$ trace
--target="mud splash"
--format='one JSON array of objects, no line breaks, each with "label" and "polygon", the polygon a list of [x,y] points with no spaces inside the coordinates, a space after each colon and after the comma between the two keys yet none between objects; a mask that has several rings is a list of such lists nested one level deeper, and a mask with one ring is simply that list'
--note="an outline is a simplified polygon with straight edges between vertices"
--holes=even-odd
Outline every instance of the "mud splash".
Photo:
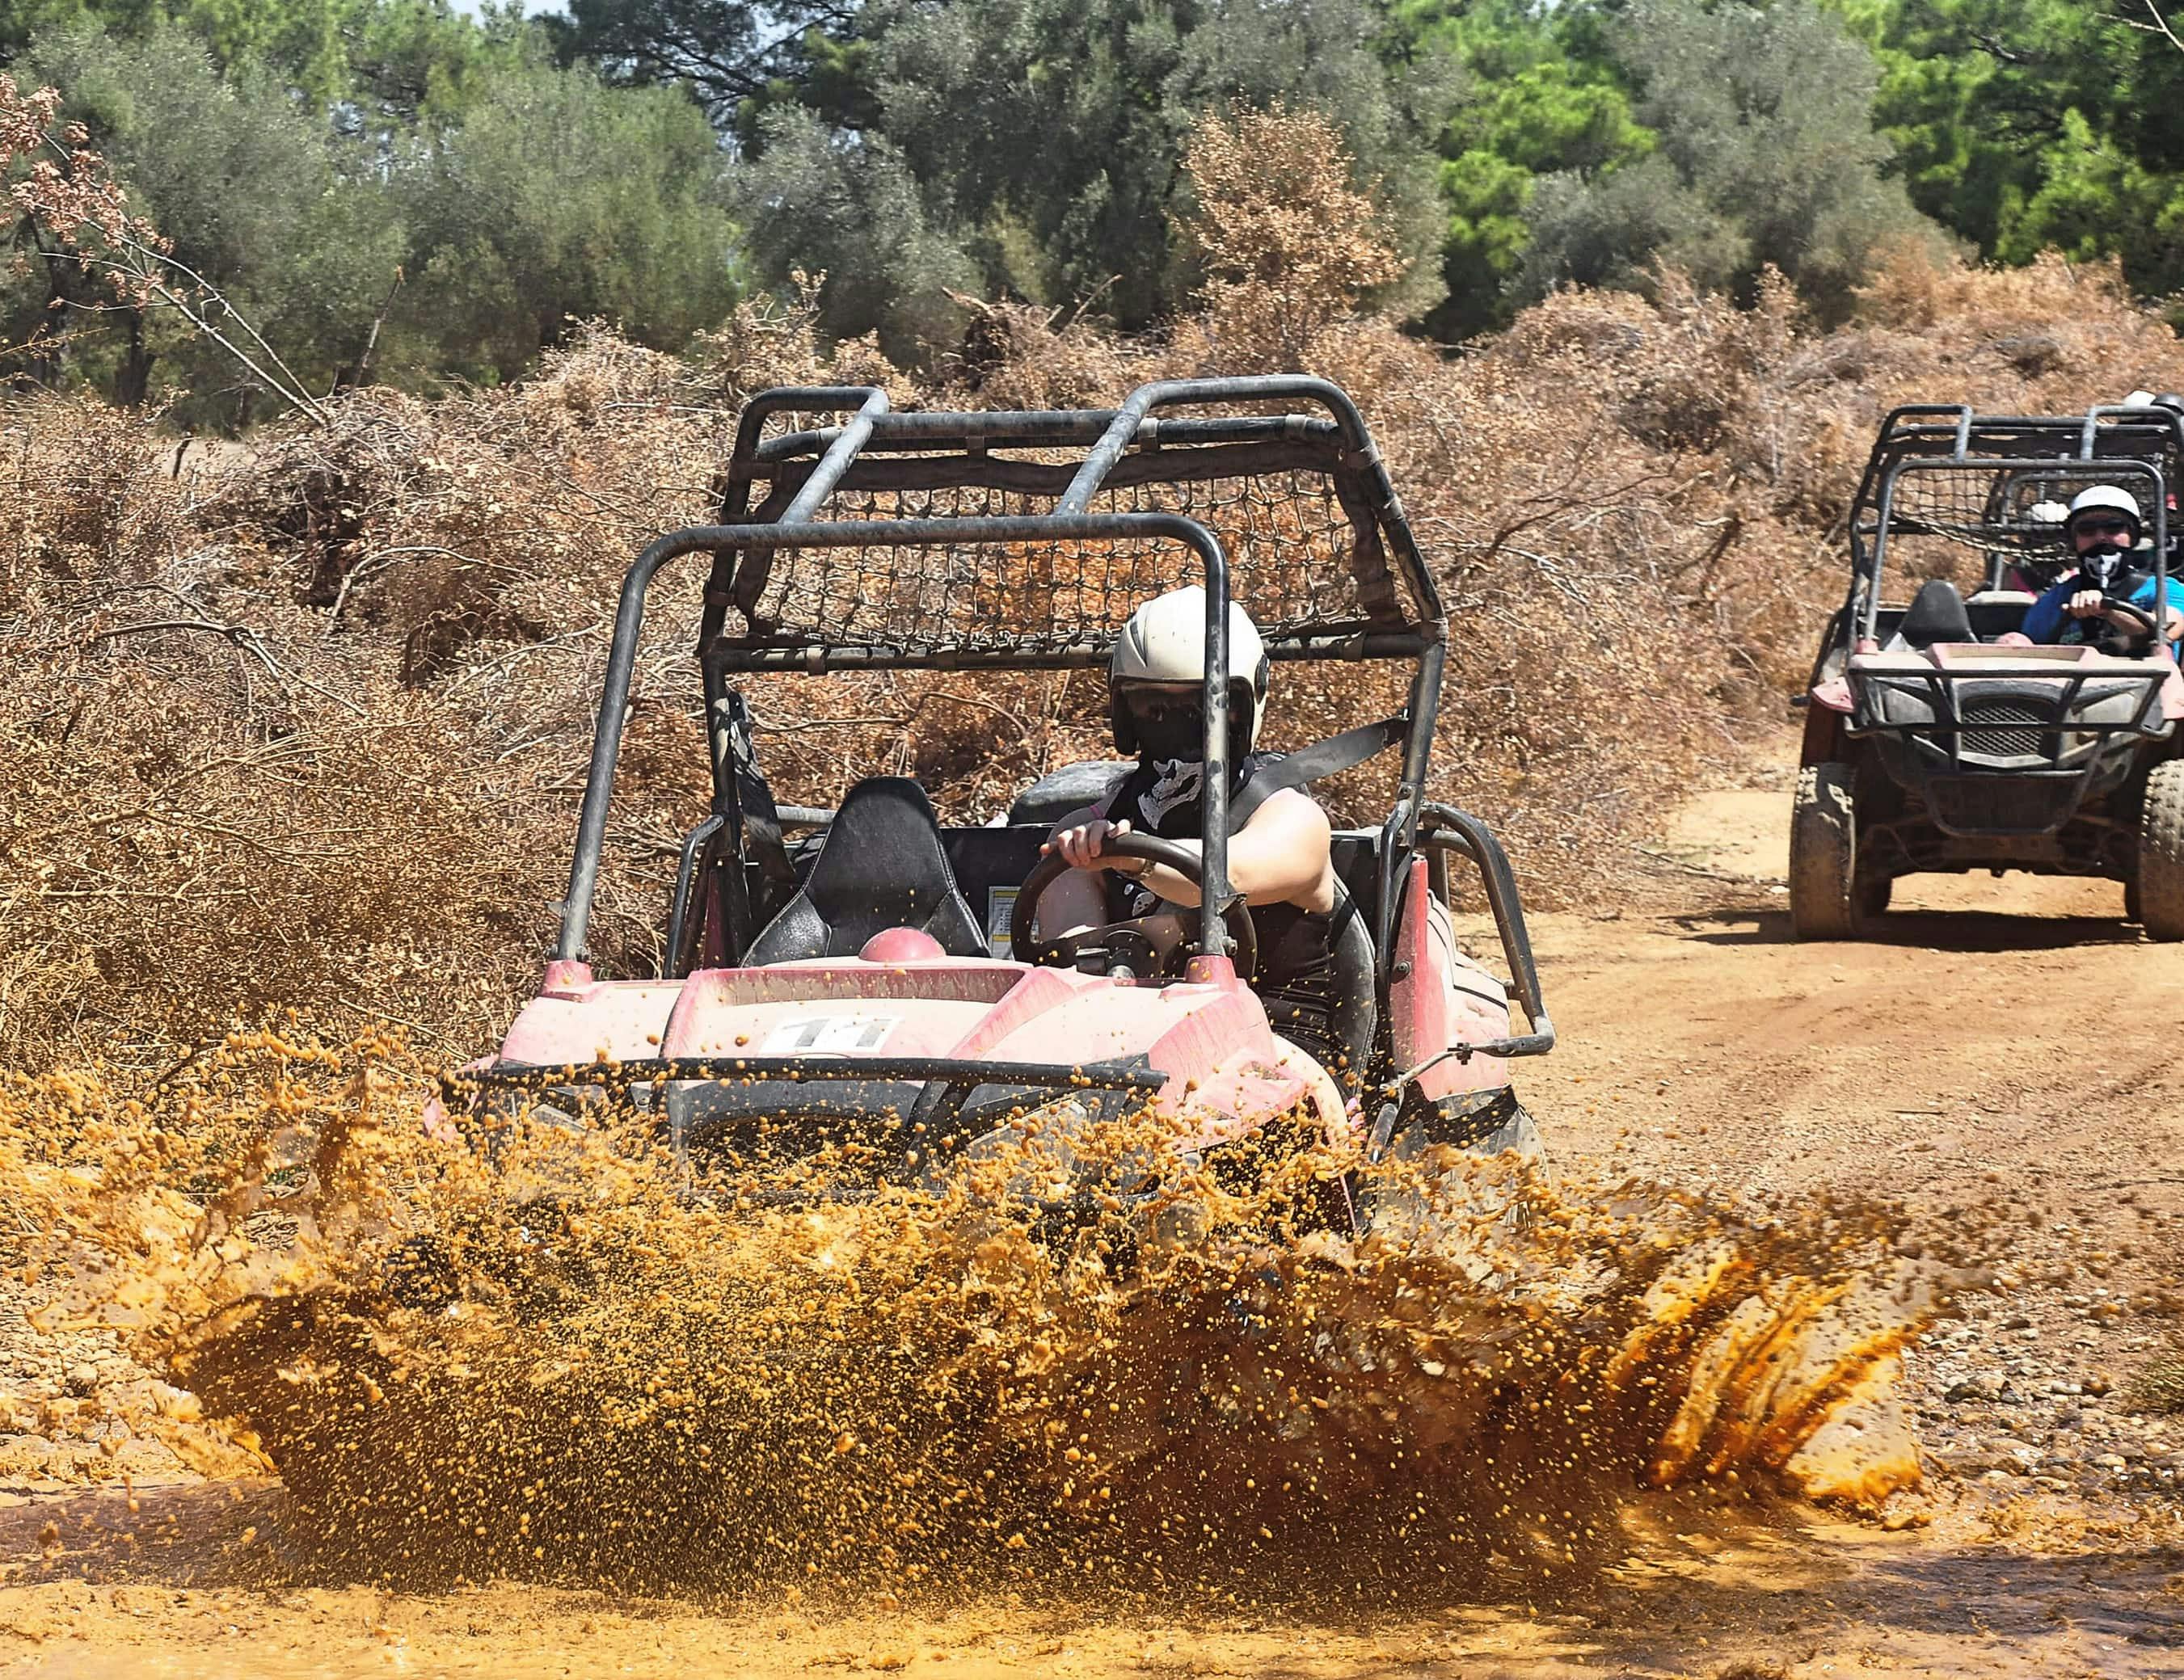
[{"label": "mud splash", "polygon": [[[1897,1353],[1935,1308],[1937,1271],[1903,1257],[1885,1214],[1823,1206],[1771,1219],[1640,1186],[1546,1185],[1517,1166],[1435,1153],[1370,1180],[1384,1215],[1373,1238],[1341,1242],[1297,1216],[1332,1175],[1361,1165],[1321,1153],[1256,1177],[1178,1173],[1067,1230],[1016,1209],[1006,1190],[1053,1167],[1035,1115],[1013,1145],[926,1188],[895,1185],[824,1210],[778,1206],[843,1159],[709,1175],[666,1160],[638,1121],[573,1131],[530,1115],[466,1148],[424,1138],[422,1071],[390,1037],[332,1048],[294,1032],[243,1035],[161,1087],[132,1093],[73,1079],[17,1080],[5,1092],[5,1166],[20,1203],[43,1208],[61,1316],[120,1325],[237,1446],[278,1468],[324,1556],[355,1577],[421,1584],[499,1576],[643,1588],[907,1593],[1000,1588],[1034,1599],[1176,1587],[1235,1602],[1384,1593],[1501,1565],[1570,1572],[1620,1552],[1622,1514],[1657,1488],[1685,1488],[1742,1502],[1781,1490],[1869,1504],[1917,1479],[1916,1449],[1892,1388]],[[142,1425],[181,1443],[197,1427],[181,1405]],[[1148,1140],[1117,1135],[1117,1160]]]}]

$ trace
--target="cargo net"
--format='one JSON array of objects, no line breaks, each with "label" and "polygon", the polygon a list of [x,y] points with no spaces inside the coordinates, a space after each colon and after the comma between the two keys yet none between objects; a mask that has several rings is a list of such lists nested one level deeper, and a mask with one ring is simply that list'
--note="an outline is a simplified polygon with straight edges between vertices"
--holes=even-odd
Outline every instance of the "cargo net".
[{"label": "cargo net", "polygon": [[[2028,470],[1947,469],[1905,471],[1897,477],[1891,502],[1886,568],[1889,579],[1909,587],[1936,577],[1969,587],[2041,588],[2066,569],[2063,523],[2070,502],[2095,484],[2118,484],[2145,505],[2153,491],[2151,482],[2134,473],[2117,473],[2114,462],[2090,461]],[[1861,543],[1869,557],[1878,509],[1863,509]]]},{"label": "cargo net", "polygon": [[[1197,554],[1174,538],[1055,539],[1000,543],[978,542],[774,551],[754,591],[746,580],[737,591],[754,638],[769,644],[884,647],[906,653],[946,649],[1030,654],[1109,644],[1135,606],[1163,592],[1204,580]],[[1415,608],[1391,575],[1378,529],[1353,527],[1327,473],[1289,468],[1268,473],[1117,486],[1094,498],[1092,513],[1173,513],[1195,518],[1216,533],[1228,562],[1231,592],[1268,637],[1364,626],[1396,631],[1415,620]],[[819,515],[828,522],[1044,515],[1059,495],[972,485],[917,490],[838,490]]]}]

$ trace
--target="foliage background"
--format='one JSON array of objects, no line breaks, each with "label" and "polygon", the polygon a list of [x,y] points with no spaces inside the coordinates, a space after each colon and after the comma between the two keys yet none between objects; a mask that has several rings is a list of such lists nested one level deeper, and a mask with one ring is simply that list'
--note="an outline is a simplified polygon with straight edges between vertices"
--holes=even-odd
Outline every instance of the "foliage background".
[{"label": "foliage background", "polygon": [[[1443,342],[1500,328],[1560,284],[1646,291],[1660,263],[1749,306],[1770,266],[1826,324],[1849,320],[1855,291],[1900,249],[2021,265],[2053,249],[2080,262],[2115,258],[2133,294],[2159,300],[2184,281],[2184,53],[2144,15],[2065,0],[570,0],[566,13],[462,14],[443,0],[20,0],[0,11],[0,64],[26,86],[51,81],[182,259],[252,314],[315,391],[372,378],[410,391],[509,381],[593,319],[652,348],[680,350],[756,290],[788,298],[807,275],[830,341],[872,335],[897,364],[930,374],[958,350],[972,296],[1054,309],[1141,333],[1187,314],[1204,278],[1201,253],[1179,232],[1192,215],[1189,137],[1210,114],[1279,107],[1327,118],[1396,259],[1369,300],[1376,311]],[[173,423],[235,431],[267,417],[267,403],[168,315],[110,309],[29,225],[14,226],[15,269],[0,288],[0,370],[38,384],[169,404]]]}]

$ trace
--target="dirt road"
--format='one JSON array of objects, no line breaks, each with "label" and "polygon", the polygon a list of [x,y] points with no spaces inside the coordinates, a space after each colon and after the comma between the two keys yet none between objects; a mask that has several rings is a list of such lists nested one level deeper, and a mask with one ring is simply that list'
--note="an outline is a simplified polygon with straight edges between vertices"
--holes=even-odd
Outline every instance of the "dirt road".
[{"label": "dirt road", "polygon": [[0,1515],[0,1555],[20,1560],[0,1594],[0,1671],[57,1675],[906,1672],[916,1674],[1650,1675],[1837,1677],[1867,1672],[2184,1676],[2184,1426],[2143,1408],[2132,1385],[2184,1329],[2184,953],[2148,946],[2116,922],[2120,890],[2008,879],[1913,883],[1881,943],[1818,948],[1790,944],[1778,879],[1787,793],[1779,771],[1685,811],[1660,848],[1659,910],[1539,919],[1535,930],[1564,1045],[1523,1087],[1558,1156],[1574,1168],[1787,1198],[1901,1199],[1928,1232],[1983,1247],[1995,1280],[1912,1353],[1908,1373],[1930,1466],[1929,1486],[1881,1524],[1781,1510],[1737,1525],[1663,1504],[1640,1508],[1635,1560],[1552,1598],[1521,1583],[1457,1602],[1220,1616],[1179,1602],[1090,1604],[1064,1616],[996,1599],[946,1609],[792,1601],[657,1604],[502,1586],[443,1595],[391,1595],[314,1577],[290,1551],[277,1488],[214,1485],[66,1497],[17,1493]]}]

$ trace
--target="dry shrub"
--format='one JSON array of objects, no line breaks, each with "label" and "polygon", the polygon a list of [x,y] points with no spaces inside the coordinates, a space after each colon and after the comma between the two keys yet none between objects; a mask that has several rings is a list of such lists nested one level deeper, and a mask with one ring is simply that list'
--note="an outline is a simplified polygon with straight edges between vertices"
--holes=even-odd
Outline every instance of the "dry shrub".
[{"label": "dry shrub", "polygon": [[[748,309],[694,361],[662,357],[597,331],[582,334],[523,386],[426,403],[373,388],[331,403],[328,425],[281,424],[184,479],[173,473],[176,447],[142,415],[52,400],[14,405],[1,427],[0,640],[20,676],[1,703],[0,1058],[156,1060],[243,1015],[280,1005],[403,1020],[449,1051],[486,1042],[538,965],[561,887],[616,592],[630,555],[657,531],[704,516],[745,385],[900,376],[851,346],[838,368],[818,360],[806,316]],[[679,681],[697,607],[694,578],[661,589],[622,766],[615,864],[603,884],[595,939],[609,971],[654,966],[676,843],[706,798],[694,685]]]},{"label": "dry shrub", "polygon": [[142,581],[158,570],[169,552],[171,532],[184,516],[185,495],[166,465],[177,444],[157,437],[152,416],[93,402],[36,397],[0,409],[0,620],[28,617],[86,587],[113,589]]},{"label": "dry shrub", "polygon": [[[1907,253],[1875,278],[1851,327],[1820,334],[1774,281],[1743,312],[1663,274],[1653,298],[1569,291],[1524,314],[1507,335],[1451,358],[1348,309],[1373,274],[1371,227],[1331,148],[1298,142],[1309,120],[1268,113],[1201,136],[1210,236],[1231,242],[1207,317],[1145,343],[1010,304],[977,309],[961,357],[922,386],[861,344],[823,346],[805,307],[750,307],[677,359],[588,329],[521,385],[424,401],[370,389],[334,401],[325,427],[285,422],[181,477],[153,420],[74,403],[18,403],[0,423],[0,639],[20,676],[1,704],[0,1057],[24,1063],[99,1052],[145,1060],[267,1005],[398,1016],[454,1050],[488,1043],[535,971],[562,887],[616,592],[629,558],[658,531],[705,517],[743,402],[772,383],[878,382],[899,406],[1109,405],[1139,380],[1295,362],[1344,384],[1363,404],[1450,612],[1451,654],[1432,790],[1501,826],[1535,904],[1602,903],[1628,884],[1633,837],[1747,734],[1775,727],[1841,583],[1839,522],[1880,414],[1899,401],[1964,398],[1994,410],[2076,409],[2137,387],[2184,387],[2184,353],[2157,317],[2131,304],[2113,268],[1935,269]],[[749,681],[761,755],[783,799],[827,804],[864,774],[915,773],[955,820],[983,821],[1034,775],[1108,750],[1097,674],[900,673]],[[655,586],[593,936],[604,971],[652,968],[678,837],[704,814],[707,777],[690,652],[702,578],[688,565]],[[1398,670],[1289,664],[1279,671],[1268,744],[1298,745],[1401,704]],[[1320,790],[1345,821],[1377,818],[1389,785],[1384,759]]]},{"label": "dry shrub", "polygon": [[1110,407],[1134,375],[1142,351],[1063,311],[1007,302],[989,303],[951,292],[970,320],[961,348],[949,371],[954,389],[981,407],[1026,410]]},{"label": "dry shrub", "polygon": [[1349,182],[1350,159],[1339,128],[1319,112],[1288,109],[1278,102],[1265,110],[1237,109],[1227,119],[1210,114],[1194,131],[1184,160],[1196,207],[1187,231],[1203,265],[1206,328],[1233,372],[1295,368],[1308,359],[1323,334],[1353,316],[1361,297],[1399,278],[1402,269],[1371,199]]},{"label": "dry shrub", "polygon": [[3,843],[10,855],[42,861],[0,878],[8,943],[0,963],[0,1045],[20,1055],[73,1050],[126,1063],[164,1057],[170,1043],[216,1036],[232,1018],[302,1001],[320,1010],[415,1021],[426,1039],[455,1049],[490,1029],[546,928],[526,869],[526,848],[555,844],[554,825],[526,819],[523,787],[479,775],[490,766],[462,721],[431,700],[398,693],[370,696],[354,710],[305,695],[279,725],[253,726],[207,700],[198,663],[226,664],[227,649],[176,647],[170,658],[92,657],[53,673],[68,704],[9,720],[0,755],[8,787]]}]

